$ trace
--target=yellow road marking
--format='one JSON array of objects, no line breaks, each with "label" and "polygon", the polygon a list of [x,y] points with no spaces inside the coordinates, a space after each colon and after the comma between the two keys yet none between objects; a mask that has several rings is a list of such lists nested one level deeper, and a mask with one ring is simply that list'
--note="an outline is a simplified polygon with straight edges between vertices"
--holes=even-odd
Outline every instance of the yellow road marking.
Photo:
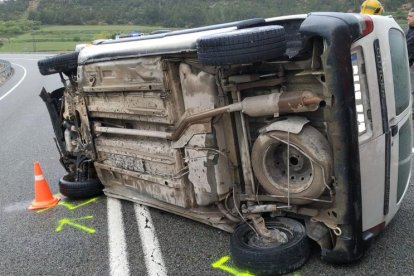
[{"label": "yellow road marking", "polygon": [[65,207],[70,210],[74,210],[76,209],[92,203],[97,201],[98,199],[98,197],[97,197],[90,199],[83,202],[77,205],[72,204],[68,202],[64,202],[62,201],[58,204]]},{"label": "yellow road marking", "polygon": [[59,220],[57,228],[56,227],[55,232],[61,232],[63,228],[64,225],[68,225],[77,229],[88,233],[89,234],[93,234],[97,231],[95,229],[91,228],[88,227],[74,222],[75,221],[87,219],[91,219],[94,217],[92,216],[85,216],[85,217],[74,219],[70,219],[66,218]]},{"label": "yellow road marking", "polygon": [[228,256],[224,256],[217,261],[212,264],[212,267],[215,268],[220,269],[229,273],[236,276],[255,276],[255,275],[248,272],[242,272],[234,268],[230,267],[224,264],[230,260],[230,257]]},{"label": "yellow road marking", "polygon": [[[72,204],[68,202],[62,201],[61,200],[58,204],[59,206],[63,206],[67,208],[69,210],[74,210],[76,209],[92,203],[97,201],[99,198],[100,197],[96,197],[91,199],[90,199],[83,202],[77,205]],[[55,206],[43,209],[37,211],[37,213],[41,213],[46,211],[54,207]],[[60,195],[61,194],[57,194],[56,196]]]}]

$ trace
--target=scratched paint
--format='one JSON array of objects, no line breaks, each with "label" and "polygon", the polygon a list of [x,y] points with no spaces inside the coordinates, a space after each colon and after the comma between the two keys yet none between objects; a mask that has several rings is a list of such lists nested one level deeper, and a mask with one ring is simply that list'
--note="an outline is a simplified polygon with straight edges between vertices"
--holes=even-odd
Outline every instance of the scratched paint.
[{"label": "scratched paint", "polygon": [[217,261],[212,264],[212,267],[218,269],[225,271],[235,276],[255,276],[255,275],[248,272],[239,271],[238,269],[231,267],[225,264],[230,260],[230,257],[228,256],[224,256]]},{"label": "scratched paint", "polygon": [[94,229],[78,223],[73,222],[75,221],[84,220],[93,218],[93,216],[86,216],[81,218],[73,219],[64,218],[60,220],[59,219],[58,225],[55,230],[55,232],[60,232],[62,231],[64,226],[66,225],[85,232],[89,234],[93,234],[97,231]]}]

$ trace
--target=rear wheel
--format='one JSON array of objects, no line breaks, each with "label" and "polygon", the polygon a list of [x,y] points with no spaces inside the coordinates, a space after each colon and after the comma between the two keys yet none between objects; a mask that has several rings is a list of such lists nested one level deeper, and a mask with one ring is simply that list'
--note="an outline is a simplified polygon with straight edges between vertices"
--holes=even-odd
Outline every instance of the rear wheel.
[{"label": "rear wheel", "polygon": [[280,217],[266,222],[266,225],[269,230],[276,229],[286,234],[288,240],[285,244],[277,241],[271,242],[267,242],[258,237],[251,227],[246,223],[239,225],[232,234],[230,245],[230,249],[233,261],[238,267],[246,270],[256,275],[278,275],[291,272],[302,266],[308,260],[310,253],[310,248],[309,241],[306,235],[305,227],[299,222],[288,218]]},{"label": "rear wheel", "polygon": [[74,199],[88,198],[102,194],[103,186],[99,180],[100,179],[90,179],[82,181],[76,181],[74,174],[68,174],[64,176],[59,180],[59,190],[61,194],[69,198]]}]

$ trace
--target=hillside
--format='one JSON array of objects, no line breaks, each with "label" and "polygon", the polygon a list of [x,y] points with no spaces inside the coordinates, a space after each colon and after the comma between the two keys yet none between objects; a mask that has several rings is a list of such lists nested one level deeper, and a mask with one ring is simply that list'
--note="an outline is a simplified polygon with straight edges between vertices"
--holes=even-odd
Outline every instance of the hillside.
[{"label": "hillside", "polygon": [[[31,19],[46,24],[66,25],[71,24],[83,25],[88,24],[118,24],[155,25],[173,27],[190,27],[242,19],[258,17],[269,17],[287,14],[306,13],[313,11],[358,11],[362,0],[298,0],[294,1],[280,0],[262,0],[258,1],[250,0],[155,0],[151,1],[137,0],[8,0],[0,3],[0,20],[6,20]],[[381,0],[387,13],[398,11],[405,4],[409,5],[410,1],[402,0]],[[400,14],[405,17],[406,10]]]},{"label": "hillside", "polygon": [[14,0],[16,1],[10,0],[12,1],[6,1],[0,2],[0,20],[3,21],[15,20],[19,19],[25,15],[23,14],[27,11],[29,1],[27,0]]}]

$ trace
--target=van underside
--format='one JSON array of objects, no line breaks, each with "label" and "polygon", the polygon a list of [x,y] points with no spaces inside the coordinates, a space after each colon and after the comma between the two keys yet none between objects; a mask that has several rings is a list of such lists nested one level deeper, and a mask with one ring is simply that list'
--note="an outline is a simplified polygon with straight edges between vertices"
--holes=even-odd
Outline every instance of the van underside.
[{"label": "van underside", "polygon": [[[211,28],[208,35],[197,37],[197,50],[193,44],[181,50],[163,48],[164,34],[159,37],[143,39],[141,49],[134,53],[126,46],[118,52],[104,51],[92,56],[93,47],[82,49],[77,69],[66,71],[65,87],[51,93],[41,92],[52,118],[63,165],[76,179],[100,179],[106,195],[136,202],[168,211],[231,232],[243,231],[235,225],[248,220],[263,239],[282,241],[287,236],[269,228],[268,219],[276,217],[293,217],[305,223],[307,236],[316,241],[322,248],[322,256],[325,260],[338,263],[349,262],[359,259],[362,254],[361,184],[360,175],[358,131],[350,51],[351,45],[360,35],[360,24],[353,15],[316,13],[303,18],[263,21],[252,21],[221,27],[237,29],[238,33],[233,36],[234,29],[219,33],[220,28]],[[260,43],[249,48],[248,36],[259,37]],[[269,43],[282,49],[278,55],[266,48]],[[116,49],[117,44],[96,45],[97,49]],[[146,51],[145,43],[153,43],[158,53]],[[178,38],[188,39],[193,33],[176,33]]]}]

